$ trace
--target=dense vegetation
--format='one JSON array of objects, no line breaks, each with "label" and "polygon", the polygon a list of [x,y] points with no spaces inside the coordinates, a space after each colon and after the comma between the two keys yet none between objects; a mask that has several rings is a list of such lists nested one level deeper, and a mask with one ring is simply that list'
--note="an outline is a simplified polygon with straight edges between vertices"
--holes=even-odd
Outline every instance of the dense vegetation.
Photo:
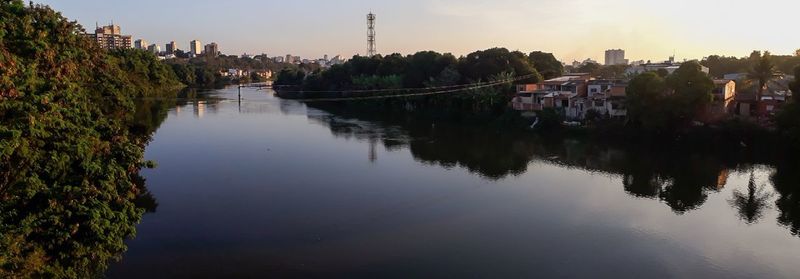
[{"label": "dense vegetation", "polygon": [[[561,65],[551,54],[535,53],[528,55],[523,53],[502,48],[493,48],[475,52],[463,57],[457,58],[450,54],[425,51],[406,56],[395,54],[384,56],[363,57],[355,56],[345,64],[335,66],[325,71],[308,72],[288,70],[284,70],[279,73],[276,83],[279,87],[305,91],[301,94],[292,96],[309,98],[320,97],[351,97],[359,94],[348,92],[310,92],[314,91],[340,91],[383,89],[391,95],[391,89],[407,89],[401,92],[409,93],[408,89],[462,85],[475,83],[508,80],[523,76],[527,79],[516,81],[534,83],[543,79],[535,62],[539,61],[539,67],[550,75],[559,74],[564,69],[554,65]],[[383,112],[407,110],[436,119],[457,120],[488,119],[504,121],[517,112],[508,109],[508,104],[513,96],[514,90],[511,83],[497,86],[436,95],[389,99],[372,101],[322,105],[345,106],[361,110],[378,110]]]},{"label": "dense vegetation", "polygon": [[550,54],[535,52],[527,56],[523,53],[502,48],[495,48],[474,52],[464,57],[457,58],[450,54],[443,54],[431,51],[425,51],[406,56],[399,54],[368,57],[355,56],[343,65],[337,65],[326,71],[305,72],[289,69],[281,71],[275,84],[286,86],[299,86],[307,90],[336,90],[410,88],[459,84],[486,81],[504,75],[520,76],[533,75],[527,82],[535,82],[543,79],[538,70],[544,71],[548,77],[559,75],[564,71],[562,65]]},{"label": "dense vegetation", "polygon": [[754,51],[747,57],[732,57],[716,55],[712,55],[705,58],[700,63],[710,69],[710,75],[716,78],[722,78],[725,74],[738,73],[748,73],[751,69],[753,61],[760,59],[763,56],[771,56],[777,70],[784,73],[792,73],[796,65],[800,65],[800,56],[796,55],[792,56],[786,55],[768,55],[759,51]]},{"label": "dense vegetation", "polygon": [[688,126],[691,122],[699,117],[705,107],[713,101],[712,91],[714,87],[713,82],[706,74],[701,71],[700,66],[697,62],[687,62],[672,74],[664,78],[653,72],[641,74],[632,79],[627,89],[627,98],[626,103],[628,110],[628,117],[632,125],[649,131],[673,131]]},{"label": "dense vegetation", "polygon": [[[194,58],[181,58],[165,60],[181,82],[191,87],[198,88],[220,88],[232,84],[256,82],[261,82],[265,81],[254,72],[257,71],[271,71],[276,73],[286,69],[296,72],[310,72],[319,70],[320,66],[316,64],[301,64],[297,65],[286,63],[276,63],[267,57],[262,55],[256,56],[252,58],[248,57],[241,57],[230,55],[221,55],[217,57],[205,56]],[[229,69],[239,69],[251,71],[251,75],[239,78],[234,78],[220,75],[220,71],[226,71]]]},{"label": "dense vegetation", "polygon": [[138,51],[106,52],[81,36],[82,28],[46,6],[35,5],[27,6],[20,0],[2,0],[0,4],[0,278],[86,278],[100,275],[111,261],[118,258],[126,249],[124,240],[134,235],[136,226],[145,210],[138,202],[154,205],[137,173],[143,166],[143,148],[154,128],[154,123],[137,123],[133,121],[134,97],[155,94],[181,85],[165,65],[159,63],[153,55]]}]

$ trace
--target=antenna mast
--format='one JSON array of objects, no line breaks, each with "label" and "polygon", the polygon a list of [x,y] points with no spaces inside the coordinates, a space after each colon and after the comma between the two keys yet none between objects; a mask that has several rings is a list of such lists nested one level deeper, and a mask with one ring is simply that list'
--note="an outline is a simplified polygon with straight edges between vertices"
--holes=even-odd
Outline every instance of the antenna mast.
[{"label": "antenna mast", "polygon": [[368,28],[367,37],[368,45],[367,56],[372,57],[377,54],[376,45],[376,39],[375,24],[376,16],[371,11],[367,16],[367,22]]}]

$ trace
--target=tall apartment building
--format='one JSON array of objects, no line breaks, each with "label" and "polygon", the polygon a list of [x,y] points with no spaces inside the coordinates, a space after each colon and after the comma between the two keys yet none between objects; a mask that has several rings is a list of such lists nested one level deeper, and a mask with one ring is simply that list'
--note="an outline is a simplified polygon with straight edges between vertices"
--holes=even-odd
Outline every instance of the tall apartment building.
[{"label": "tall apartment building", "polygon": [[135,49],[143,50],[147,50],[149,45],[150,44],[146,41],[142,39],[139,39],[135,41],[134,46]]},{"label": "tall apartment building", "polygon": [[122,35],[120,26],[111,24],[107,26],[97,27],[94,34],[85,34],[86,37],[92,40],[97,42],[100,47],[106,49],[127,49],[131,48],[132,40],[132,36],[128,35]]},{"label": "tall apartment building", "polygon": [[175,54],[175,53],[177,50],[177,44],[173,41],[172,41],[166,45],[166,49],[165,50],[167,55],[171,54]]},{"label": "tall apartment building", "polygon": [[147,46],[147,50],[157,55],[161,53],[161,49],[159,45],[155,44],[154,44]]},{"label": "tall apartment building", "polygon": [[625,57],[625,51],[621,49],[613,49],[611,50],[606,50],[605,55],[605,65],[609,66],[612,65],[627,65],[628,61]]},{"label": "tall apartment building", "polygon": [[217,43],[212,42],[212,43],[206,45],[205,48],[204,53],[206,56],[213,57],[217,57],[219,54],[219,49]]},{"label": "tall apartment building", "polygon": [[201,42],[198,40],[192,40],[190,43],[190,53],[195,56],[197,56],[201,54],[203,50],[203,46]]}]

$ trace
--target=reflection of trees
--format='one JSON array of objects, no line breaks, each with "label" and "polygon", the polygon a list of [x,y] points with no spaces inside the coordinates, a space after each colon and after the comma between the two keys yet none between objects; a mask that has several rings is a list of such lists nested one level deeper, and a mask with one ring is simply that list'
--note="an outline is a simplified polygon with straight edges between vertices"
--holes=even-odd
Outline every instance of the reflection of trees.
[{"label": "reflection of trees", "polygon": [[529,163],[534,157],[535,143],[528,137],[522,137],[508,133],[501,133],[484,130],[474,130],[446,127],[442,126],[425,130],[421,129],[415,133],[414,138],[421,138],[410,143],[410,151],[416,159],[423,162],[437,164],[447,167],[460,166],[470,171],[492,179],[500,179],[510,175],[517,175],[525,172]]},{"label": "reflection of trees", "polygon": [[771,178],[775,188],[779,195],[776,205],[780,212],[778,219],[779,223],[787,227],[795,235],[800,236],[800,168],[800,164],[789,156],[789,162],[779,165]]},{"label": "reflection of trees", "polygon": [[[309,116],[313,121],[328,126],[337,137],[354,138],[365,141],[380,137],[386,149],[394,151],[407,146],[415,159],[427,163],[450,167],[460,167],[489,179],[500,179],[507,176],[524,173],[532,160],[538,159],[565,166],[579,168],[589,171],[620,175],[625,192],[632,196],[658,200],[669,206],[677,215],[700,208],[708,199],[710,194],[718,192],[725,187],[731,170],[756,164],[777,165],[777,170],[771,179],[780,196],[776,206],[780,211],[779,222],[790,228],[794,234],[800,234],[800,169],[797,162],[781,163],[779,154],[771,153],[772,147],[762,147],[757,154],[741,153],[727,147],[710,148],[701,144],[680,147],[676,150],[666,149],[661,146],[642,146],[623,142],[608,144],[587,140],[541,137],[529,134],[466,126],[424,123],[403,119],[386,122],[402,124],[391,126],[376,122],[361,121],[322,114],[317,116]],[[750,223],[756,222],[770,206],[765,205],[770,196],[764,187],[749,188],[747,193],[736,192],[731,203],[737,210],[742,219]],[[364,117],[356,115],[357,119],[375,119],[369,116]]]},{"label": "reflection of trees", "polygon": [[748,191],[746,194],[736,190],[734,193],[734,197],[728,202],[738,211],[740,218],[748,224],[755,224],[764,214],[764,210],[770,207],[768,203],[773,194],[766,192],[763,186],[756,186],[754,174],[751,175],[748,185]]}]

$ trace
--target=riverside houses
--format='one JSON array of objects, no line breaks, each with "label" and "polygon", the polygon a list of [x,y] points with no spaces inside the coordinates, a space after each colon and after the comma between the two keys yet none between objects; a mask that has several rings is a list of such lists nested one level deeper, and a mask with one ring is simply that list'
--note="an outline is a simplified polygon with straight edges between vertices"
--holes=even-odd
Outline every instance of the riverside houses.
[{"label": "riverside houses", "polygon": [[523,84],[517,86],[517,93],[512,102],[512,107],[516,110],[534,112],[550,108],[556,110],[569,120],[583,120],[590,111],[609,117],[623,117],[627,114],[624,107],[625,89],[627,84],[619,80],[596,80],[584,73],[575,73],[544,81],[538,84]]}]

